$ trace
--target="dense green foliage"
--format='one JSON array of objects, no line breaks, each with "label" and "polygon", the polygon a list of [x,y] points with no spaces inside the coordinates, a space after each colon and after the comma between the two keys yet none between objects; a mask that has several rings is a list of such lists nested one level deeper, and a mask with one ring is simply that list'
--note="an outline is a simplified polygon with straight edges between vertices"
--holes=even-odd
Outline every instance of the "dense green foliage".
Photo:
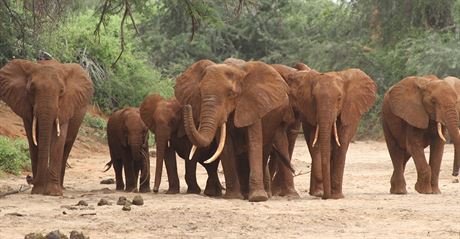
[{"label": "dense green foliage", "polygon": [[5,172],[7,173],[18,174],[23,170],[30,170],[30,161],[29,157],[28,144],[26,141],[27,140],[10,138],[4,136],[0,136],[0,173]]},{"label": "dense green foliage", "polygon": [[[174,77],[195,61],[206,58],[218,62],[230,57],[261,60],[271,63],[281,63],[289,65],[301,61],[320,71],[340,70],[349,67],[361,68],[375,80],[379,88],[377,104],[365,115],[360,127],[358,136],[381,137],[379,111],[383,94],[394,83],[409,75],[435,74],[441,77],[448,75],[460,76],[460,0],[390,0],[386,1],[374,0],[257,0],[237,1],[133,0],[128,7],[126,1],[118,0],[93,2],[88,0],[60,1],[63,6],[60,12],[43,11],[36,13],[28,11],[17,1],[10,1],[9,5],[15,14],[1,5],[0,10],[0,64],[13,56],[28,58],[35,58],[39,49],[49,52],[56,58],[65,62],[79,62],[88,68],[96,86],[95,104],[108,112],[128,105],[135,106],[150,92],[158,92],[167,97],[172,96]],[[123,53],[119,61],[113,65],[121,51],[120,43],[124,46]],[[102,23],[98,36],[94,31],[101,18]],[[51,5],[58,0],[45,1]],[[121,25],[125,31],[121,38]],[[110,7],[104,8],[105,3],[110,3]],[[22,0],[26,2],[44,0]],[[136,24],[135,28],[131,16]]]}]

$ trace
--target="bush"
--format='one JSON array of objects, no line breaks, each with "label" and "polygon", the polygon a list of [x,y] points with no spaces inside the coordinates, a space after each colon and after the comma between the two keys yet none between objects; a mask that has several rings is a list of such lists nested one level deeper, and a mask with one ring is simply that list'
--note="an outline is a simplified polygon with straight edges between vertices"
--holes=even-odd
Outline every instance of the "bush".
[{"label": "bush", "polygon": [[18,175],[22,170],[30,170],[30,160],[28,144],[25,139],[14,139],[3,136],[0,136],[0,172],[4,172]]}]

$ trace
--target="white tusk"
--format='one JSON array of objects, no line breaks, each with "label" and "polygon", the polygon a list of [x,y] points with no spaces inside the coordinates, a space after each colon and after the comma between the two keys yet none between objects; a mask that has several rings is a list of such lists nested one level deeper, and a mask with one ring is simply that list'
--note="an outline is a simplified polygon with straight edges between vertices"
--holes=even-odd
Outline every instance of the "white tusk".
[{"label": "white tusk", "polygon": [[317,124],[317,125],[314,138],[312,145],[312,147],[315,147],[315,145],[317,141],[319,133],[319,124]]},{"label": "white tusk", "polygon": [[168,139],[167,144],[168,149],[170,146],[170,141]]},{"label": "white tusk", "polygon": [[216,160],[220,155],[223,149],[225,144],[226,134],[226,123],[224,123],[221,127],[221,133],[218,147],[216,151],[213,156],[209,159],[203,162],[206,163],[210,163]]},{"label": "white tusk", "polygon": [[189,160],[192,160],[194,154],[195,154],[197,147],[194,145],[193,145],[190,152],[189,156]]},{"label": "white tusk", "polygon": [[56,118],[56,123],[57,135],[59,138],[61,130],[60,129],[60,125],[59,120],[60,119]]},{"label": "white tusk", "polygon": [[446,140],[442,132],[442,127],[440,122],[438,122],[437,125],[437,131],[440,138],[445,142],[446,142]]},{"label": "white tusk", "polygon": [[37,127],[36,128],[37,122],[37,120],[35,115],[33,116],[32,129],[32,137],[34,145],[36,146],[38,145],[36,137],[36,133]]},{"label": "white tusk", "polygon": [[341,147],[341,144],[340,144],[338,135],[336,121],[334,123],[334,128],[335,140],[338,146]]}]

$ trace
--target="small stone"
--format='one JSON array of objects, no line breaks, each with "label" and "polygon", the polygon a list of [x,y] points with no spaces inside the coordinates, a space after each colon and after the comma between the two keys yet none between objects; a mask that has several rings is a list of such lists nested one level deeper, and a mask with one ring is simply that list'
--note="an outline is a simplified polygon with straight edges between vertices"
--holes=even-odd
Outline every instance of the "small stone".
[{"label": "small stone", "polygon": [[25,239],[45,239],[45,238],[42,234],[38,233],[31,233],[27,234],[24,238]]},{"label": "small stone", "polygon": [[122,196],[120,196],[117,202],[117,205],[126,205],[124,204],[128,201],[126,197]]},{"label": "small stone", "polygon": [[105,179],[100,181],[100,184],[115,184],[115,180],[112,178],[108,179]]},{"label": "small stone", "polygon": [[105,199],[100,199],[100,200],[97,205],[99,206],[110,205],[112,204],[107,200]]},{"label": "small stone", "polygon": [[138,195],[137,195],[133,198],[132,203],[134,205],[135,205],[139,206],[144,204],[144,202],[142,196]]},{"label": "small stone", "polygon": [[88,204],[85,200],[81,200],[75,205],[80,206],[88,206]]},{"label": "small stone", "polygon": [[55,231],[53,231],[49,233],[45,236],[45,239],[67,239],[69,238],[65,235],[59,232],[61,231],[57,230]]},{"label": "small stone", "polygon": [[459,183],[459,179],[457,178],[456,178],[452,180],[452,183]]},{"label": "small stone", "polygon": [[131,203],[128,201],[126,201],[126,202],[122,209],[124,211],[131,211]]},{"label": "small stone", "polygon": [[70,235],[70,239],[89,239],[89,237],[85,237],[83,233],[81,232],[75,231],[71,231]]}]

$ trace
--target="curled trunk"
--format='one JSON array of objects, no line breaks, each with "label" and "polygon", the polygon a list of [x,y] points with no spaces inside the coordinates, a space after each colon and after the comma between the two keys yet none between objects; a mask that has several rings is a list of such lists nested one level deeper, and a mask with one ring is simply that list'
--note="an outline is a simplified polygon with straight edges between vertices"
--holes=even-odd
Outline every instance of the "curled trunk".
[{"label": "curled trunk", "polygon": [[452,174],[453,176],[457,176],[459,172],[460,162],[460,133],[458,127],[459,122],[459,118],[457,112],[454,107],[452,107],[447,110],[446,111],[446,125],[451,139],[454,145],[455,150],[454,157],[453,171]]},{"label": "curled trunk", "polygon": [[210,145],[216,134],[217,126],[217,117],[216,104],[214,98],[210,98],[203,101],[201,108],[200,117],[200,123],[199,128],[200,129],[196,130],[191,106],[187,104],[184,108],[184,125],[186,133],[188,137],[193,144],[198,147],[206,147]]}]

